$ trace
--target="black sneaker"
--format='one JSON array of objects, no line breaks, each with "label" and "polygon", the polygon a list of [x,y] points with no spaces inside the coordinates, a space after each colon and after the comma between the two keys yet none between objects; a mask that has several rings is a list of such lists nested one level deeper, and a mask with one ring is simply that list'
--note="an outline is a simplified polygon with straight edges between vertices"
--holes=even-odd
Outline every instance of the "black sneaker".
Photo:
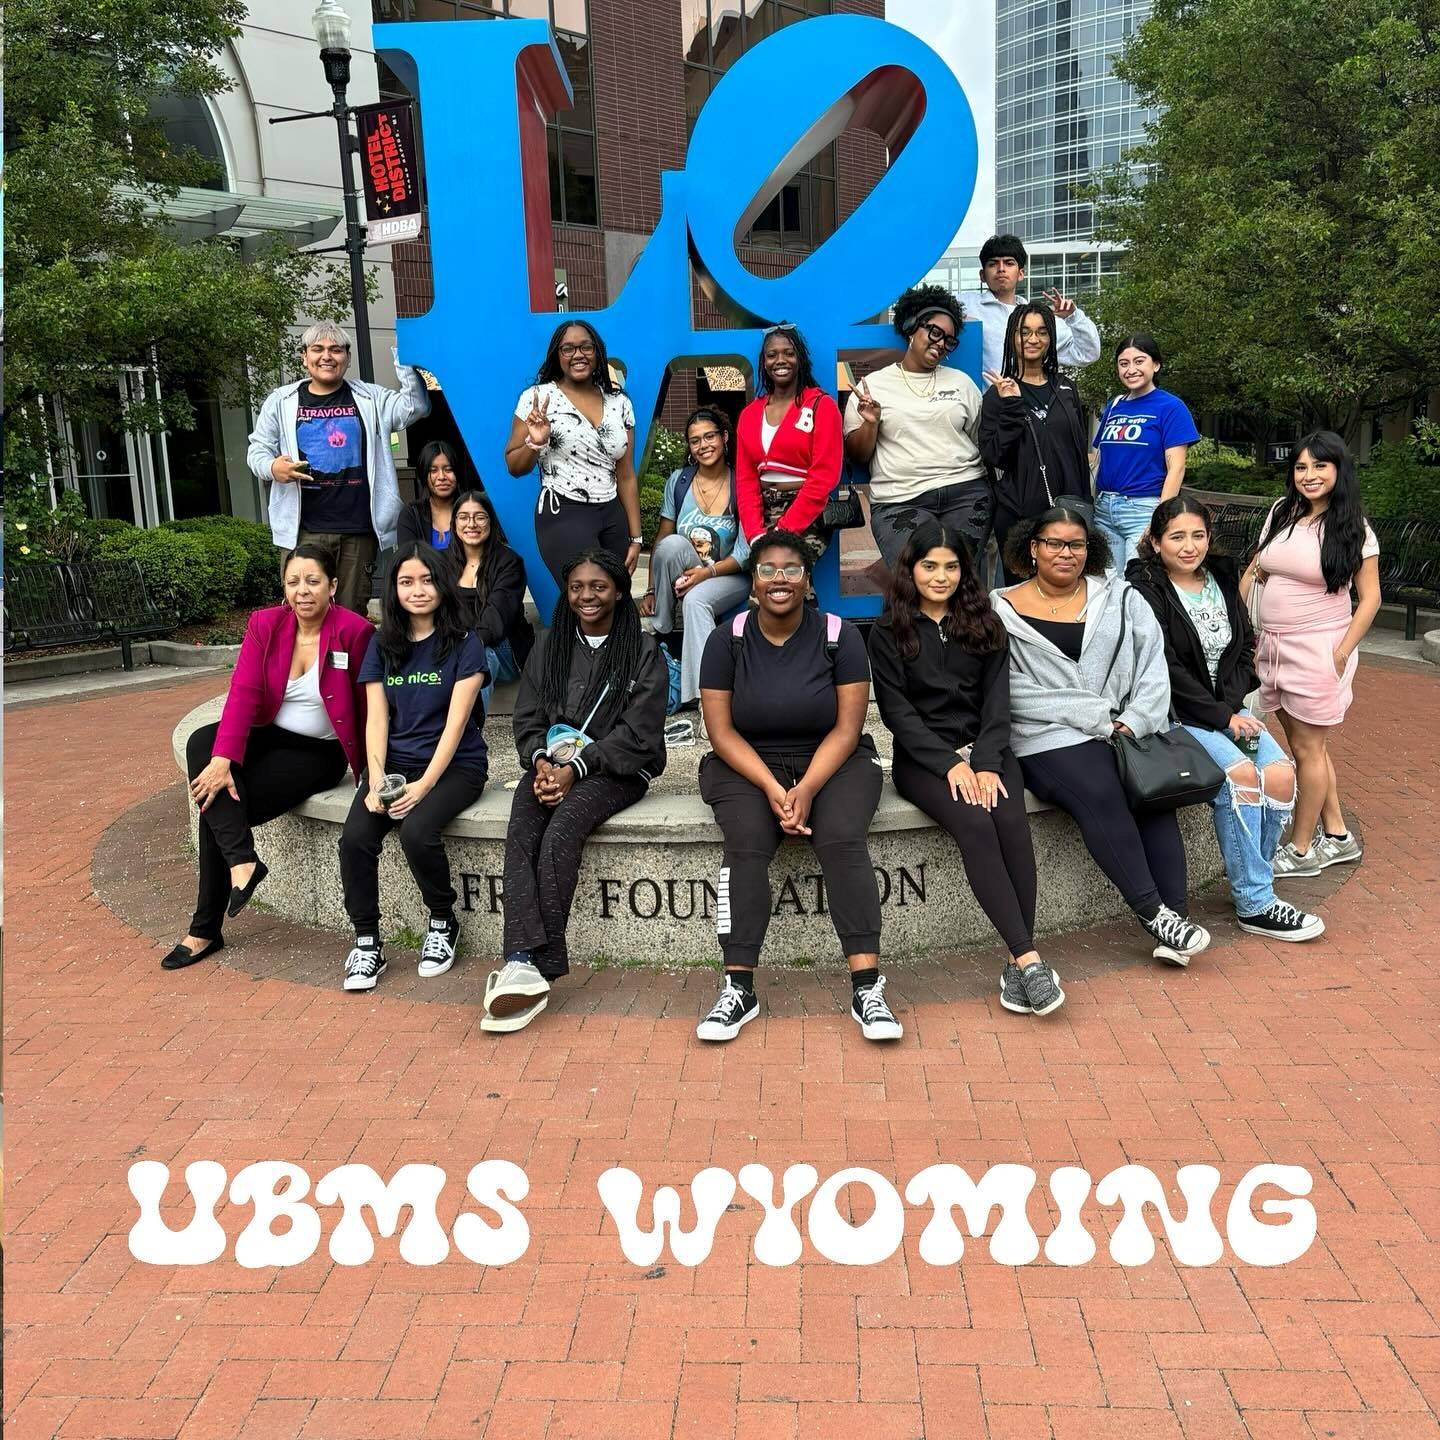
[{"label": "black sneaker", "polygon": [[1016,967],[1029,1002],[1029,1007],[1036,1016],[1047,1015],[1065,1003],[1065,995],[1059,984],[1058,973],[1042,962],[1036,962],[1024,967]]},{"label": "black sneaker", "polygon": [[460,927],[455,916],[441,917],[432,914],[422,947],[417,974],[424,979],[444,974],[454,963]]},{"label": "black sneaker", "polygon": [[1015,1013],[1031,1013],[1031,1006],[1020,968],[1013,960],[1007,961],[1002,971],[1000,990],[1002,1007]]},{"label": "black sneaker", "polygon": [[387,967],[383,954],[382,942],[376,934],[357,935],[354,945],[345,962],[345,975],[342,987],[347,991],[372,990]]},{"label": "black sneaker", "polygon": [[1310,940],[1324,933],[1326,927],[1323,919],[1277,899],[1266,911],[1250,916],[1237,916],[1237,924],[1242,931],[1288,942],[1298,942]]},{"label": "black sneaker", "polygon": [[852,998],[851,1015],[861,1027],[865,1038],[872,1040],[896,1040],[903,1036],[903,1027],[893,1014],[884,998],[885,978],[882,974],[872,985],[853,991]]},{"label": "black sneaker", "polygon": [[731,1040],[742,1027],[758,1014],[758,999],[753,990],[746,990],[736,985],[727,977],[719,996],[709,1013],[697,1026],[696,1037],[708,1041],[721,1042]]},{"label": "black sneaker", "polygon": [[1153,919],[1139,921],[1157,943],[1152,952],[1152,957],[1179,966],[1188,966],[1191,957],[1207,948],[1211,939],[1209,932],[1168,907],[1162,906]]}]

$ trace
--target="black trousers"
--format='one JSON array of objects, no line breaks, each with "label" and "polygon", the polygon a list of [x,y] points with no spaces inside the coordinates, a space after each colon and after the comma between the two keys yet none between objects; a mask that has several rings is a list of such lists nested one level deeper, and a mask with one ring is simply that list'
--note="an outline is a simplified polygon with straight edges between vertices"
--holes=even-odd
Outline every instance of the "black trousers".
[{"label": "black trousers", "polygon": [[537,970],[549,980],[565,975],[569,968],[565,935],[574,896],[584,842],[601,823],[642,798],[649,786],[640,776],[593,775],[577,780],[557,806],[542,805],[533,792],[534,770],[525,769],[516,788],[506,837],[503,882],[503,947],[506,955],[530,950]]},{"label": "black trousers", "polygon": [[597,546],[608,550],[623,562],[627,551],[630,533],[623,506],[617,497],[599,504],[567,499],[550,490],[542,490],[537,507],[535,521],[536,540],[543,562],[558,585],[561,581],[563,566],[580,551]]},{"label": "black trousers", "polygon": [[1020,763],[1027,786],[1036,796],[1064,810],[1076,821],[1090,855],[1135,912],[1142,913],[1161,903],[1182,914],[1187,913],[1185,853],[1174,811],[1139,816],[1130,812],[1110,745],[1097,739],[1021,758]]},{"label": "black trousers", "polygon": [[[220,939],[231,887],[230,867],[256,860],[252,828],[277,818],[305,799],[337,784],[345,772],[346,760],[339,742],[302,736],[273,726],[255,727],[248,736],[244,765],[232,763],[231,772],[240,801],[222,790],[200,816],[198,843],[199,865],[197,901],[188,932],[198,939]],[[192,781],[210,762],[219,724],[210,724],[193,731],[187,742],[187,772]]]},{"label": "black trousers", "polygon": [[1024,782],[1018,761],[1006,750],[1000,777],[1009,795],[1000,797],[993,811],[952,798],[946,778],[897,751],[891,771],[897,792],[947,831],[956,840],[969,883],[976,899],[1014,957],[1034,950],[1033,933],[1037,888],[1036,866],[1024,798]]},{"label": "black trousers", "polygon": [[[726,967],[753,968],[757,965],[774,905],[768,870],[784,835],[764,794],[713,752],[703,759],[699,776],[701,797],[711,806],[724,835],[724,851],[718,885],[717,930]],[[878,953],[881,927],[879,893],[866,836],[880,797],[883,775],[868,737],[862,737],[861,744],[815,797],[808,822],[813,832],[809,838],[821,866],[830,916],[844,956]],[[798,756],[766,763],[787,790],[804,773],[809,757]]]},{"label": "black trousers", "polygon": [[[457,901],[442,832],[456,814],[479,798],[485,782],[454,766],[447,769],[427,796],[398,822],[386,813],[371,812],[364,803],[369,783],[358,788],[339,840],[339,860],[345,907],[357,934],[380,933],[380,905],[378,867],[385,836],[398,825],[402,850],[425,904],[432,915],[450,916]],[[411,772],[399,771],[413,781],[423,774],[423,768]]]}]

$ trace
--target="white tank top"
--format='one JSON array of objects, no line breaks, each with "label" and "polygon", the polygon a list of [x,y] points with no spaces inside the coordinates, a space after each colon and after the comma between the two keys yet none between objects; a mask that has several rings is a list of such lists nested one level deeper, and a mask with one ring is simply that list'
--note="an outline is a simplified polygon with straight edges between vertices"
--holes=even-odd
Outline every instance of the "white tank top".
[{"label": "white tank top", "polygon": [[318,739],[333,739],[337,738],[320,694],[319,684],[320,660],[318,656],[316,662],[306,671],[288,682],[283,700],[273,722],[275,726],[296,734]]}]

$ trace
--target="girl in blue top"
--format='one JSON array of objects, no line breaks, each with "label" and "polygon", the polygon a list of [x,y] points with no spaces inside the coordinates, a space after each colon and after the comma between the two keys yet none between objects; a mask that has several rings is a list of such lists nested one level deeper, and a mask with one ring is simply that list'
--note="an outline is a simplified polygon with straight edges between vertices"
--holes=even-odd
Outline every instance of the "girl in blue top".
[{"label": "girl in blue top", "polygon": [[1148,530],[1153,512],[1161,500],[1178,495],[1184,478],[1188,446],[1201,438],[1185,402],[1154,383],[1164,360],[1156,340],[1143,332],[1122,339],[1116,350],[1116,368],[1123,390],[1102,412],[1096,437],[1099,465],[1096,481],[1096,523],[1110,547],[1113,569],[1122,572]]}]

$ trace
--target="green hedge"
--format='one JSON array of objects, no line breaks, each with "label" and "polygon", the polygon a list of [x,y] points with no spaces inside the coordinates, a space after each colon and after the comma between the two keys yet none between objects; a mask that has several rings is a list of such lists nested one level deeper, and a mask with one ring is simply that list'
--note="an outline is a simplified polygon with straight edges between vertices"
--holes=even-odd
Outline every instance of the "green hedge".
[{"label": "green hedge", "polygon": [[653,545],[659,522],[659,512],[669,472],[662,474],[653,471],[640,476],[638,482],[638,494],[641,517],[641,530],[647,549]]},{"label": "green hedge", "polygon": [[[234,592],[243,573],[243,553],[231,546],[233,553],[223,558],[200,536],[166,530],[132,528],[103,537],[96,550],[99,557],[137,560],[149,594],[159,603],[165,603],[167,595],[173,596],[181,625],[207,621],[234,602]],[[225,600],[223,589],[227,569],[233,576],[230,598]]]},{"label": "green hedge", "polygon": [[[1440,466],[1426,461],[1412,445],[1394,444],[1374,447],[1371,460],[1357,469],[1367,516],[1392,517],[1440,522]],[[1276,498],[1283,492],[1287,473],[1284,468],[1253,465],[1241,468],[1225,462],[1210,461],[1187,465],[1186,484],[1193,489]]]},{"label": "green hedge", "polygon": [[252,608],[278,603],[281,595],[278,564],[280,552],[275,545],[268,526],[227,515],[216,515],[169,522],[163,528],[180,533],[218,536],[240,547],[244,558],[244,573],[234,604]]}]

